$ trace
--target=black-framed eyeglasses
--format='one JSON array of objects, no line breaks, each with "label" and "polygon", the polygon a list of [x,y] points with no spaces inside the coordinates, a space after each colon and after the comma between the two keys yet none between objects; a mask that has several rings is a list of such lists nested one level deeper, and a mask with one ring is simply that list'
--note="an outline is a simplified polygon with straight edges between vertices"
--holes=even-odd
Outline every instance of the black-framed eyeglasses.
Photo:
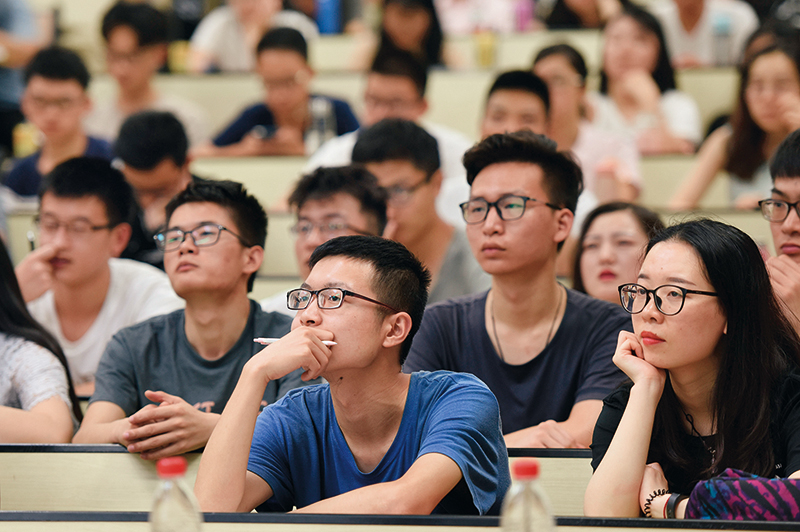
[{"label": "black-framed eyeglasses", "polygon": [[318,290],[309,290],[300,288],[291,290],[287,294],[287,305],[290,310],[302,310],[308,307],[313,298],[317,297],[317,304],[320,309],[335,309],[341,307],[346,296],[354,297],[385,307],[394,312],[399,312],[392,307],[374,299],[359,294],[351,291],[339,288],[326,288]]},{"label": "black-framed eyeglasses", "polygon": [[671,316],[678,314],[683,308],[687,294],[694,294],[710,296],[717,296],[716,292],[693,290],[673,285],[662,285],[650,290],[641,285],[633,283],[618,286],[622,308],[631,314],[637,314],[643,311],[650,300],[651,293],[657,309],[664,315]]},{"label": "black-framed eyeglasses", "polygon": [[788,216],[792,208],[794,208],[797,215],[800,217],[800,202],[796,202],[792,203],[781,200],[769,199],[762,200],[758,203],[764,218],[771,222],[783,222]]},{"label": "black-framed eyeglasses", "polygon": [[218,224],[206,223],[198,226],[189,231],[184,231],[177,228],[171,228],[160,232],[153,236],[157,246],[162,251],[168,252],[177,250],[185,240],[190,234],[196,247],[207,247],[216,244],[219,240],[222,231],[226,231],[237,238],[245,247],[251,247],[252,245],[248,243],[239,235],[227,228]]},{"label": "black-framed eyeglasses", "polygon": [[429,173],[423,180],[412,186],[408,187],[397,185],[383,188],[387,194],[387,200],[392,203],[400,205],[408,203],[413,195],[417,190],[430,183],[433,175],[433,173]]},{"label": "black-framed eyeglasses", "polygon": [[378,236],[373,233],[359,229],[342,221],[333,221],[320,223],[316,223],[309,221],[299,221],[289,229],[297,238],[304,239],[309,238],[316,227],[320,232],[324,238],[329,239],[338,236],[343,236],[348,232],[354,233],[367,236]]},{"label": "black-framed eyeglasses", "polygon": [[462,211],[463,218],[467,224],[475,224],[483,222],[487,217],[490,209],[494,207],[502,220],[507,221],[519,219],[524,215],[528,201],[544,205],[558,211],[562,207],[540,200],[524,196],[514,195],[506,195],[494,202],[489,202],[482,198],[472,199],[459,205]]}]

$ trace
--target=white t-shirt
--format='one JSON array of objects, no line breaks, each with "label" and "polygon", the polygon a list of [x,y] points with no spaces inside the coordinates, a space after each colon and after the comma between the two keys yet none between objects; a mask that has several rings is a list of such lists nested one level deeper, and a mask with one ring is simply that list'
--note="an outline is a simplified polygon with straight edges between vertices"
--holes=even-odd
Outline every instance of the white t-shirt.
[{"label": "white t-shirt", "polygon": [[94,375],[107,343],[115,333],[119,330],[158,315],[164,314],[183,307],[186,303],[174,293],[166,273],[150,265],[127,259],[110,259],[109,264],[111,272],[109,289],[100,312],[94,322],[83,336],[75,342],[67,340],[63,335],[55,306],[52,289],[28,304],[28,308],[33,317],[55,336],[65,353],[74,383],[79,384],[93,380]]},{"label": "white t-shirt", "polygon": [[[668,90],[661,95],[660,110],[667,123],[667,127],[674,136],[698,144],[702,138],[701,119],[697,105],[689,95],[677,90]],[[592,123],[597,129],[635,138],[640,130],[650,127],[645,120],[638,120],[636,116],[632,121],[628,121],[621,113],[613,100],[609,96],[598,93],[590,93],[590,101],[594,108],[594,119]]]},{"label": "white t-shirt", "polygon": [[[461,133],[443,126],[426,122],[419,124],[437,140],[443,177],[442,186],[436,200],[436,211],[442,219],[456,227],[465,227],[459,204],[469,199],[470,188],[466,179],[466,171],[462,163],[463,155],[474,143]],[[341,166],[350,164],[353,150],[359,130],[332,139],[321,146],[310,158],[303,170],[305,174],[323,166]]]},{"label": "white t-shirt", "polygon": [[[673,0],[659,0],[650,4],[648,8],[661,23],[668,46],[671,59],[688,54],[694,55],[704,66],[726,66],[738,64],[747,39],[758,27],[758,17],[750,5],[740,0],[705,0],[703,12],[698,22],[691,33],[686,32],[680,20],[679,11]],[[725,57],[716,57],[715,46],[715,28],[727,28],[727,41],[721,43]]]},{"label": "white t-shirt", "polygon": [[0,405],[17,408],[28,411],[41,402],[55,396],[60,397],[67,405],[71,406],[68,390],[66,371],[54,354],[39,345],[21,338],[0,333]]},{"label": "white t-shirt", "polygon": [[[208,116],[202,108],[190,101],[171,95],[160,95],[149,110],[172,112],[180,121],[184,128],[191,146],[196,146],[210,139]],[[120,128],[127,117],[117,105],[116,98],[95,105],[84,121],[84,127],[87,134],[107,140],[112,143],[116,140]]]},{"label": "white t-shirt", "polygon": [[[191,48],[215,56],[215,66],[224,72],[249,72],[253,70],[255,63],[254,50],[250,48],[244,38],[244,33],[232,9],[227,6],[220,6],[209,13],[199,24],[192,35],[190,43]],[[319,33],[315,23],[306,16],[298,12],[285,10],[275,14],[271,22],[271,27],[288,27],[298,30],[308,42],[318,37]]]},{"label": "white t-shirt", "polygon": [[588,121],[582,121],[579,126],[578,135],[571,149],[572,153],[582,168],[583,175],[584,189],[594,192],[596,183],[596,169],[599,164],[613,158],[617,162],[620,177],[628,183],[641,189],[642,179],[640,171],[640,155],[634,139],[628,136],[600,130]]}]

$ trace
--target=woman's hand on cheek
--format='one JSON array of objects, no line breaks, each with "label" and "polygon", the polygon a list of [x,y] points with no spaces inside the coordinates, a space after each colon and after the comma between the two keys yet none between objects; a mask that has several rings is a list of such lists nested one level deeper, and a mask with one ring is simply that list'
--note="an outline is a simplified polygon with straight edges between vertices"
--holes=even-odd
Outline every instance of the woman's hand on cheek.
[{"label": "woman's hand on cheek", "polygon": [[666,377],[665,371],[654,366],[644,359],[642,346],[636,334],[626,331],[620,331],[616,351],[613,357],[614,364],[622,370],[635,384],[646,380],[650,380],[659,383],[662,387]]}]

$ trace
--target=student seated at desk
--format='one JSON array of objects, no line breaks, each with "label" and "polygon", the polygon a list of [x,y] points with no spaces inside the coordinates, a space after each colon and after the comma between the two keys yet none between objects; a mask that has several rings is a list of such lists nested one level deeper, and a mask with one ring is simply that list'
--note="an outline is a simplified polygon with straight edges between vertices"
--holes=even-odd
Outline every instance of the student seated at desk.
[{"label": "student seated at desk", "polygon": [[757,245],[742,231],[714,220],[697,220],[669,227],[651,238],[637,282],[620,286],[621,306],[632,315],[634,333],[620,332],[614,361],[631,379],[606,398],[594,432],[592,447],[594,473],[585,492],[586,516],[631,517],[683,517],[686,497],[696,483],[733,468],[764,477],[800,477],[800,340],[782,312]]},{"label": "student seated at desk", "polygon": [[[290,318],[279,314],[263,312],[257,303],[247,297],[263,259],[267,222],[266,214],[260,204],[239,183],[227,182],[192,183],[166,206],[166,229],[157,234],[157,241],[164,254],[164,266],[175,292],[186,301],[186,309],[157,317],[121,331],[112,338],[105,350],[97,372],[96,387],[83,423],[73,442],[78,443],[122,443],[131,452],[141,453],[142,458],[153,459],[179,454],[204,446],[219,418],[245,363],[259,350],[253,339],[257,337],[281,337],[289,331]],[[286,373],[261,390],[258,406],[274,402],[289,390],[301,384],[299,372]]]},{"label": "student seated at desk", "polygon": [[[311,258],[311,272],[301,288],[289,292],[289,307],[298,311],[290,334],[257,354],[245,366],[235,390],[206,447],[194,488],[203,511],[246,512],[264,503],[263,509],[317,513],[421,514],[431,513],[496,514],[509,484],[507,452],[501,436],[498,403],[487,387],[472,375],[445,372],[404,374],[400,370],[425,307],[430,276],[418,260],[400,244],[380,237],[352,236],[335,238],[317,248]],[[329,383],[296,390],[258,414],[263,390],[275,379],[300,368],[305,380],[322,375]]]},{"label": "student seated at desk", "polygon": [[57,342],[29,313],[26,307],[5,245],[0,238],[0,443],[68,443],[71,439],[74,427],[83,417],[73,387],[65,357]]}]

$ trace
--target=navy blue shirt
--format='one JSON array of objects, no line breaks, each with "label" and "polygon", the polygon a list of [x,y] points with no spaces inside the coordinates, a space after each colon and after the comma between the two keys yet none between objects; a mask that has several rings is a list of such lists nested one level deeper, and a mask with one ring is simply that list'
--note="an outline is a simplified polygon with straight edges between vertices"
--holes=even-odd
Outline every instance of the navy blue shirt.
[{"label": "navy blue shirt", "polygon": [[[19,160],[7,175],[4,182],[6,186],[21,196],[32,196],[38,194],[42,176],[37,167],[41,152],[37,152],[29,156]],[[87,137],[88,141],[84,156],[101,158],[109,160],[113,157],[111,145],[107,141],[92,137]]]},{"label": "navy blue shirt", "polygon": [[[214,139],[213,143],[218,146],[225,146],[237,143],[246,135],[252,131],[255,126],[263,126],[266,130],[266,137],[272,136],[277,128],[272,111],[263,103],[259,103],[244,110],[241,115]],[[328,118],[329,128],[338,136],[358,129],[359,123],[347,102],[326,96],[312,95],[311,98],[323,98],[330,101],[332,114]]]}]

